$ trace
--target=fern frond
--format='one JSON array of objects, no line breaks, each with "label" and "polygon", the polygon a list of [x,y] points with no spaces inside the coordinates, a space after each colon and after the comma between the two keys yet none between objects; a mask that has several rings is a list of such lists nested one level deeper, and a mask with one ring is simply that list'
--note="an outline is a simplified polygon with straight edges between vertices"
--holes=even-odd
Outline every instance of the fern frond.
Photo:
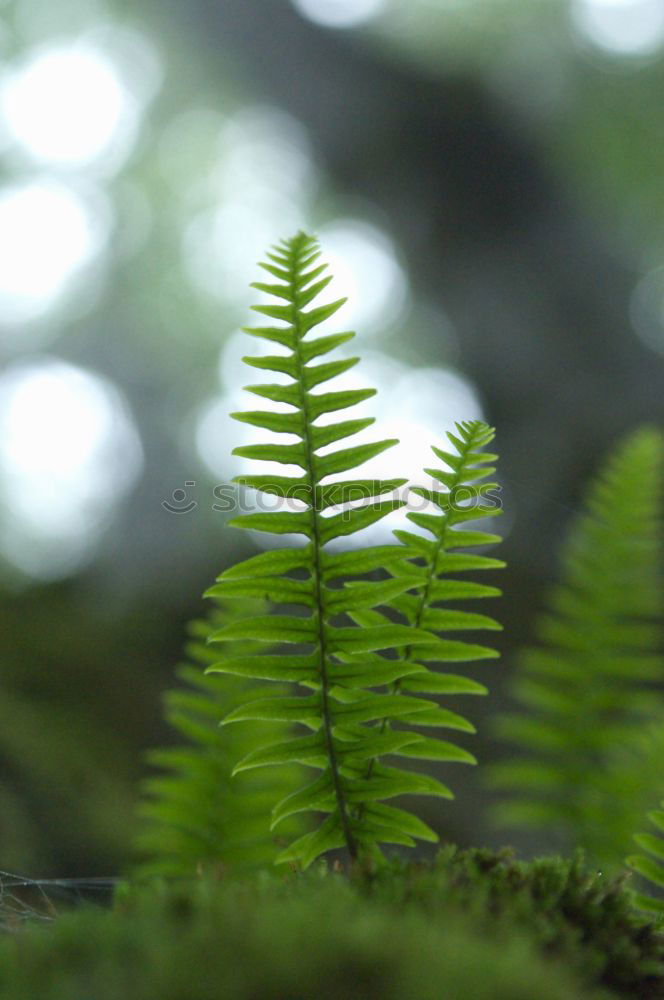
[{"label": "fern frond", "polygon": [[[434,454],[447,465],[448,469],[428,468],[424,470],[442,489],[412,488],[414,492],[436,508],[436,512],[424,514],[412,511],[407,516],[413,524],[425,529],[432,538],[402,530],[394,531],[400,541],[415,553],[415,561],[393,569],[393,573],[417,573],[421,586],[417,592],[404,593],[391,602],[391,606],[402,614],[412,629],[429,631],[429,643],[404,648],[400,662],[411,671],[393,682],[391,690],[407,695],[432,695],[487,694],[487,687],[468,677],[436,669],[444,664],[476,661],[498,657],[495,649],[447,636],[451,632],[502,629],[492,617],[446,607],[448,601],[494,598],[502,592],[495,587],[448,577],[452,573],[503,568],[504,563],[494,558],[458,550],[491,544],[501,540],[496,535],[459,529],[458,525],[502,512],[492,493],[497,487],[497,483],[484,481],[495,471],[496,456],[482,451],[494,438],[494,430],[478,420],[456,424],[457,434],[447,433],[452,453],[433,448]],[[466,750],[436,736],[428,735],[420,741],[402,749],[402,756],[423,760],[476,763],[475,757]],[[407,718],[399,730],[417,732],[419,727],[444,727],[472,733],[475,729],[468,720],[446,708],[437,707]],[[379,611],[350,611],[351,617],[363,627],[375,626],[383,616]]]},{"label": "fern frond", "polygon": [[[142,860],[137,866],[138,875],[192,876],[204,868],[228,867],[241,872],[273,863],[280,849],[278,840],[270,831],[270,813],[275,793],[284,795],[298,786],[298,768],[283,769],[275,784],[256,772],[233,779],[230,774],[237,759],[246,755],[254,744],[242,728],[220,729],[219,716],[231,710],[247,698],[247,682],[239,677],[226,677],[205,673],[205,668],[217,658],[207,642],[210,633],[253,608],[244,602],[231,613],[230,605],[215,608],[208,619],[190,623],[186,662],[177,671],[182,686],[167,693],[165,700],[167,721],[185,743],[151,751],[147,759],[157,771],[143,782],[140,812],[142,823],[135,845]],[[241,660],[250,660],[257,644],[245,641],[233,644],[233,653]],[[275,723],[273,737],[285,739],[289,727]],[[302,824],[296,821],[290,832],[301,832]]]},{"label": "fern frond", "polygon": [[644,727],[662,714],[662,700],[651,684],[664,678],[664,661],[661,651],[661,510],[664,443],[659,431],[643,428],[626,439],[618,448],[589,490],[585,512],[574,524],[562,556],[563,583],[550,592],[547,611],[537,624],[538,647],[526,651],[520,662],[512,691],[523,710],[502,719],[499,730],[502,737],[528,755],[496,766],[492,774],[495,786],[512,790],[511,798],[497,810],[500,822],[551,830],[568,842],[580,843],[594,861],[608,867],[620,865],[639,815],[644,811],[643,796],[653,801],[659,794],[644,778],[652,770],[644,755],[636,766],[639,780],[633,780],[634,756]]},{"label": "fern frond", "polygon": [[[633,894],[633,901],[637,908],[655,916],[660,921],[664,921],[664,802],[661,802],[659,810],[648,812],[647,817],[657,833],[642,833],[634,835],[633,839],[645,853],[631,855],[626,860],[627,865],[650,884],[651,892],[637,892]],[[652,890],[659,890],[657,895],[651,894]]]},{"label": "fern frond", "polygon": [[[436,726],[452,722],[432,701],[416,696],[376,692],[375,687],[413,672],[410,664],[390,662],[381,652],[433,642],[429,631],[383,619],[378,624],[359,627],[348,620],[350,590],[338,586],[340,580],[390,568],[412,554],[406,546],[383,546],[330,553],[328,543],[366,528],[403,505],[398,499],[376,500],[406,480],[377,481],[360,478],[324,481],[354,469],[396,443],[389,439],[329,451],[329,446],[367,427],[366,419],[319,424],[319,417],[351,407],[372,395],[372,390],[314,392],[318,387],[349,369],[358,359],[317,361],[352,337],[347,333],[307,339],[313,329],[336,313],[345,300],[313,305],[327,283],[315,240],[302,233],[276,247],[263,267],[278,281],[254,286],[278,299],[278,303],[253,307],[281,325],[250,328],[251,336],[280,344],[286,353],[245,359],[250,366],[287,376],[287,383],[249,386],[251,393],[291,407],[287,412],[257,411],[236,416],[272,433],[289,435],[294,441],[250,445],[234,450],[236,455],[294,466],[296,472],[279,478],[279,489],[299,501],[299,509],[244,515],[230,522],[238,527],[302,535],[305,545],[257,557],[222,574],[211,594],[228,597],[263,588],[273,602],[286,606],[286,611],[218,629],[210,639],[217,644],[244,637],[292,646],[288,653],[268,654],[239,663],[227,655],[209,669],[250,677],[295,683],[308,692],[297,696],[254,697],[225,717],[225,724],[282,720],[301,725],[312,734],[298,736],[284,747],[283,741],[255,746],[256,753],[243,759],[237,768],[276,765],[291,759],[321,771],[314,781],[277,803],[273,812],[273,828],[289,816],[311,811],[326,814],[321,826],[294,842],[279,858],[307,866],[322,852],[345,845],[352,858],[375,854],[379,843],[413,844],[413,836],[432,837],[425,825],[380,802],[405,793],[449,796],[444,784],[380,764],[380,757],[423,741],[416,732],[385,739],[377,720],[436,719]],[[381,580],[361,581],[351,594],[367,610],[394,600],[398,594],[423,586],[416,569]],[[262,475],[237,479],[263,492],[274,493],[274,482]],[[369,502],[332,513],[330,506],[361,498]],[[367,777],[367,761],[377,762]]]}]

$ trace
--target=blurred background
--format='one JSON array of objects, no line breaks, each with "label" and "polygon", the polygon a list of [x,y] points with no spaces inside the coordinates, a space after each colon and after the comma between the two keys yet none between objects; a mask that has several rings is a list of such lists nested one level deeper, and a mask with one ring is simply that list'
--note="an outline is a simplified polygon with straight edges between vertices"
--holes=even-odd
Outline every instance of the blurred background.
[{"label": "blurred background", "polygon": [[[251,552],[252,541],[224,528],[212,491],[236,472],[228,456],[243,432],[226,415],[243,404],[241,358],[256,263],[269,243],[302,227],[317,231],[336,276],[335,291],[351,296],[337,326],[357,329],[365,383],[381,391],[369,410],[401,445],[386,456],[391,474],[418,475],[429,449],[456,420],[482,416],[497,427],[506,515],[502,518],[505,600],[491,609],[506,625],[502,661],[490,667],[492,697],[467,707],[482,734],[471,742],[481,760],[501,752],[486,734],[518,646],[527,640],[543,586],[555,570],[554,552],[590,473],[623,430],[664,417],[664,3],[660,0],[226,0],[144,0],[140,5],[114,0],[1,0],[0,25],[0,867],[35,875],[112,875],[128,862],[136,788],[145,748],[168,741],[159,696],[172,682],[187,620],[202,613],[201,592],[228,563]],[[485,793],[473,774],[449,775],[459,801],[432,807],[427,817],[448,840],[474,844],[504,841],[488,824]]]}]

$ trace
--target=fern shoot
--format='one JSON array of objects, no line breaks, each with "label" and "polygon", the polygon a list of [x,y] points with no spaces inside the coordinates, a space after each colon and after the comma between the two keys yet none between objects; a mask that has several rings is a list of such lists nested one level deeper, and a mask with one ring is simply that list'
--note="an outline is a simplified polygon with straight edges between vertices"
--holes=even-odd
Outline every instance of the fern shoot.
[{"label": "fern shoot", "polygon": [[[249,637],[271,644],[288,644],[290,651],[246,657],[224,655],[210,670],[301,686],[308,694],[256,698],[228,713],[223,723],[279,721],[305,726],[310,734],[256,748],[236,765],[235,771],[296,761],[322,772],[316,779],[274,805],[273,828],[292,815],[313,812],[326,816],[320,825],[291,844],[278,858],[307,866],[324,851],[345,846],[352,860],[379,856],[381,843],[414,845],[414,836],[432,840],[432,830],[406,811],[383,805],[384,801],[407,793],[451,797],[448,788],[432,777],[381,764],[383,755],[399,755],[426,740],[420,733],[390,727],[406,720],[428,726],[457,726],[457,717],[417,694],[380,690],[423,670],[411,656],[394,656],[394,650],[436,645],[436,639],[427,629],[382,618],[374,624],[352,624],[358,609],[372,610],[425,585],[420,567],[402,564],[422,552],[404,545],[383,545],[330,552],[329,543],[373,524],[404,504],[400,499],[376,499],[394,492],[406,480],[334,479],[397,443],[389,440],[321,453],[323,448],[365,429],[371,418],[320,424],[319,418],[357,404],[374,394],[370,389],[320,392],[312,391],[356,364],[356,358],[310,363],[352,339],[348,332],[309,339],[309,332],[338,311],[344,300],[311,306],[329,282],[314,239],[301,233],[277,246],[262,266],[277,282],[253,286],[280,301],[253,309],[280,324],[247,329],[252,336],[278,344],[285,350],[279,355],[245,358],[250,366],[288,376],[288,383],[249,386],[251,393],[288,407],[285,412],[257,411],[233,414],[239,420],[290,438],[289,443],[258,444],[234,449],[237,455],[297,467],[290,476],[249,475],[236,478],[242,485],[297,502],[299,509],[242,515],[229,522],[239,528],[304,536],[304,544],[257,555],[223,572],[209,594],[226,599],[260,595],[290,612],[258,617],[217,630],[210,638],[216,644]],[[331,509],[359,496],[370,502],[331,513]],[[383,569],[383,579],[351,580]]]},{"label": "fern shoot", "polygon": [[[431,537],[405,530],[395,530],[395,536],[416,555],[405,565],[404,572],[418,574],[422,585],[419,591],[400,595],[389,604],[414,628],[432,632],[431,643],[406,649],[401,653],[405,662],[418,670],[393,682],[392,692],[444,696],[487,694],[487,687],[473,679],[459,674],[439,671],[431,667],[496,658],[498,654],[493,648],[449,637],[450,632],[502,629],[490,616],[448,607],[449,603],[498,597],[502,592],[496,587],[456,578],[458,574],[504,568],[504,561],[466,550],[498,543],[501,536],[459,527],[475,520],[500,514],[501,510],[492,493],[498,485],[485,480],[494,473],[497,456],[483,451],[494,439],[494,430],[480,421],[468,421],[456,424],[456,434],[447,432],[449,452],[432,447],[434,454],[447,468],[425,468],[425,472],[435,484],[435,488],[413,487],[412,491],[428,502],[434,511],[426,513],[408,511],[407,518]],[[403,749],[402,754],[416,759],[474,764],[477,760],[467,750],[439,737],[428,736],[421,741]],[[431,723],[423,713],[405,721],[404,727],[441,726],[441,712],[445,711],[447,728],[474,733],[474,726],[463,717],[447,709],[440,709],[431,714]],[[350,611],[352,618],[362,626],[376,625],[385,620],[383,613],[375,610]]]},{"label": "fern shoot", "polygon": [[661,510],[664,445],[660,432],[645,427],[627,438],[614,453],[589,490],[585,512],[574,524],[562,557],[563,583],[550,592],[548,612],[541,617],[537,630],[539,645],[522,656],[512,690],[523,710],[501,719],[499,734],[526,755],[497,765],[493,770],[493,784],[510,791],[510,798],[497,809],[500,822],[551,830],[564,842],[580,844],[595,863],[614,868],[621,863],[645,800],[658,794],[645,778],[653,773],[643,737],[644,728],[661,716],[663,702],[651,685],[664,677],[661,643]]},{"label": "fern shoot", "polygon": [[[297,787],[297,766],[282,770],[277,781],[268,781],[262,772],[249,772],[232,779],[233,764],[251,748],[250,735],[241,727],[219,728],[219,716],[246,700],[248,682],[244,678],[206,674],[204,669],[217,658],[206,640],[212,631],[256,611],[256,602],[242,602],[239,607],[216,606],[207,619],[190,623],[190,639],[186,648],[187,659],[177,671],[181,686],[166,693],[166,719],[180,737],[180,744],[150,751],[148,761],[159,773],[151,774],[143,783],[139,812],[142,821],[135,847],[141,859],[135,870],[140,876],[192,876],[206,869],[244,871],[271,864],[278,854],[278,838],[270,834],[270,813],[275,794],[285,794]],[[234,644],[235,655],[255,653],[256,643],[244,641]],[[286,738],[288,727],[276,722],[272,728],[274,738]],[[288,832],[295,832],[303,826],[294,816]]]}]

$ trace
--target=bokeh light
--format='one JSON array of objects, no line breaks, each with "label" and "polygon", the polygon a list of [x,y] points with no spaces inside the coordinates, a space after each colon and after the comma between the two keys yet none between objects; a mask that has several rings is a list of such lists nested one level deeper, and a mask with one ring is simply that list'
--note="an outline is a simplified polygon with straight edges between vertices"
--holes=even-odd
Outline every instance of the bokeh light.
[{"label": "bokeh light", "polygon": [[221,131],[219,143],[223,159],[217,164],[213,177],[213,183],[222,194],[234,193],[242,199],[252,200],[262,193],[263,189],[278,190],[282,196],[298,200],[310,195],[312,186],[316,180],[310,144],[306,130],[294,117],[281,109],[270,105],[246,105],[231,115]]},{"label": "bokeh light", "polygon": [[195,286],[219,299],[245,307],[257,297],[249,288],[249,283],[257,278],[256,257],[257,247],[264,248],[303,226],[318,181],[305,131],[292,116],[270,106],[247,106],[230,117],[219,133],[219,155],[209,173],[202,199],[208,202],[195,216],[186,231],[183,246],[184,264]]},{"label": "bokeh light", "polygon": [[240,198],[224,204],[213,213],[203,212],[191,223],[186,232],[183,250],[185,266],[195,285],[208,294],[227,303],[245,307],[251,302],[259,301],[258,294],[249,288],[249,281],[258,280],[256,264],[256,248],[269,246],[278,241],[284,231],[292,233],[303,226],[304,216],[293,203],[279,197],[276,192],[266,193],[265,200],[250,204]]},{"label": "bokeh light", "polygon": [[70,278],[93,257],[103,239],[103,227],[86,202],[70,188],[46,179],[39,179],[0,190],[0,322],[13,323],[35,318],[50,308],[61,294]]},{"label": "bokeh light", "polygon": [[0,102],[8,130],[36,160],[57,164],[83,166],[99,157],[108,150],[118,131],[133,115],[131,97],[124,87],[114,67],[103,54],[84,44],[74,43],[69,45],[41,48],[30,54],[20,66],[9,72],[2,86]]},{"label": "bokeh light", "polygon": [[654,54],[664,44],[664,5],[661,0],[573,0],[572,15],[574,26],[582,38],[598,48],[614,55],[641,57]]},{"label": "bokeh light", "polygon": [[348,301],[334,317],[334,325],[361,331],[363,335],[380,330],[381,324],[397,322],[406,300],[408,287],[405,273],[398,260],[394,245],[387,235],[375,226],[353,218],[336,220],[320,228],[319,234],[325,258],[329,263],[329,273],[334,276],[326,291],[332,298],[347,297]]},{"label": "bokeh light", "polygon": [[[236,396],[223,395],[209,400],[200,410],[196,417],[195,428],[196,447],[199,455],[211,473],[221,482],[226,483],[234,476],[248,469],[246,461],[231,455],[232,449],[245,444],[253,443],[258,440],[245,425],[232,419],[229,413],[237,411],[239,402]],[[273,409],[273,404],[268,403],[265,408]]]},{"label": "bokeh light", "polygon": [[354,27],[375,17],[385,6],[385,0],[292,0],[294,7],[304,16],[313,22],[326,27],[337,28],[345,28]]},{"label": "bokeh light", "polygon": [[75,571],[87,559],[109,514],[135,481],[142,464],[142,448],[123,399],[116,388],[97,375],[54,358],[40,358],[13,364],[0,376],[0,500],[3,510],[0,543],[4,556],[27,575],[52,579]]},{"label": "bokeh light", "polygon": [[454,430],[454,421],[484,419],[478,396],[471,383],[458,373],[434,367],[412,368],[402,365],[386,367],[379,356],[374,359],[370,355],[367,359],[369,377],[378,384],[379,393],[374,402],[373,411],[377,417],[377,426],[381,437],[399,439],[399,444],[366,465],[368,475],[387,477],[397,475],[408,477],[412,484],[423,484],[425,466],[440,465],[431,451],[432,443],[444,448],[446,430]]},{"label": "bokeh light", "polygon": [[[248,172],[243,186],[212,215],[202,214],[189,228],[185,243],[185,263],[196,284],[215,296],[245,307],[262,301],[263,296],[248,286],[263,276],[256,264],[257,247],[266,248],[305,225],[305,205],[299,206],[292,194],[251,178]],[[332,280],[326,291],[330,300],[345,297],[349,300],[326,326],[362,331],[363,336],[378,335],[388,326],[394,326],[402,316],[408,297],[408,280],[393,243],[383,230],[357,218],[339,218],[323,225],[318,233]]]}]

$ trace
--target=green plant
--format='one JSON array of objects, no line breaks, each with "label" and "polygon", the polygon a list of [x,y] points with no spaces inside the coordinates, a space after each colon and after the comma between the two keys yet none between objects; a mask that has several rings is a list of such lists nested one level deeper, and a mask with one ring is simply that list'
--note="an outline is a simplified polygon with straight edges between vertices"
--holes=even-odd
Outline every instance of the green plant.
[{"label": "green plant", "polygon": [[614,453],[589,490],[585,513],[576,520],[562,553],[563,583],[550,592],[547,612],[536,627],[540,646],[526,651],[519,664],[512,691],[523,710],[500,720],[500,735],[526,754],[493,767],[493,783],[511,790],[511,798],[497,809],[503,823],[547,829],[563,837],[566,844],[581,844],[594,862],[614,868],[621,865],[638,817],[659,786],[657,740],[644,740],[642,730],[662,717],[662,699],[650,686],[664,677],[664,664],[661,652],[661,510],[664,445],[661,433],[646,427],[629,436]]},{"label": "green plant", "polygon": [[[407,511],[413,530],[396,530],[396,544],[341,550],[328,544],[359,531],[405,503],[391,496],[404,479],[329,481],[394,443],[385,441],[330,452],[327,447],[369,426],[366,418],[323,424],[318,419],[369,398],[369,390],[313,392],[357,359],[309,363],[348,341],[350,333],[307,339],[308,332],[336,312],[340,302],[309,308],[327,283],[313,239],[300,234],[277,248],[264,266],[279,282],[255,286],[287,303],[255,307],[281,324],[248,331],[283,347],[283,354],[245,360],[287,378],[285,383],[249,387],[283,409],[234,414],[239,420],[291,438],[291,442],[240,447],[238,455],[299,467],[300,474],[238,476],[239,483],[287,501],[279,511],[242,515],[231,522],[241,528],[304,536],[305,543],[262,553],[224,571],[206,594],[216,605],[207,620],[193,623],[179,689],[166,695],[168,719],[187,743],[150,754],[161,773],[145,783],[142,875],[186,876],[185,880],[143,879],[122,885],[112,913],[69,914],[55,921],[49,936],[28,927],[19,941],[0,941],[0,996],[59,998],[182,996],[195,999],[306,996],[434,997],[530,1000],[535,982],[542,998],[663,997],[664,945],[660,922],[636,914],[634,905],[662,918],[664,902],[584,867],[583,855],[516,862],[510,851],[444,849],[433,862],[384,859],[379,845],[438,839],[419,818],[385,801],[415,792],[451,798],[445,784],[384,760],[475,762],[468,750],[420,730],[474,731],[471,723],[434,698],[487,693],[484,684],[449,670],[449,665],[495,658],[495,650],[448,635],[500,628],[492,618],[453,605],[498,596],[499,590],[463,576],[505,565],[477,550],[500,539],[466,524],[500,512],[493,495],[493,430],[479,421],[457,423],[446,450],[432,449],[445,468],[425,468],[432,485],[411,490],[429,505],[427,512]],[[651,685],[660,675],[659,511],[664,440],[646,428],[622,444],[590,491],[586,513],[574,527],[564,553],[565,582],[551,593],[550,613],[539,622],[540,649],[528,651],[515,690],[525,712],[502,722],[509,740],[530,751],[531,761],[508,761],[493,776],[518,792],[503,813],[538,826],[553,823],[590,848],[594,859],[615,860],[641,798],[658,785],[663,735],[653,724],[662,706]],[[656,888],[664,888],[664,838],[642,833],[635,840],[650,856],[631,856],[627,862]],[[344,846],[356,861],[349,880],[324,862],[304,872],[324,851]],[[6,928],[28,914],[7,895]],[[275,880],[264,867],[275,861],[291,865]],[[313,830],[303,825],[311,812],[326,816]],[[649,814],[659,834],[664,834],[663,811]],[[300,788],[307,766],[321,773]]]},{"label": "green plant", "polygon": [[[473,679],[456,674],[435,672],[427,668],[427,661],[453,663],[494,659],[498,654],[492,648],[456,639],[442,639],[437,633],[461,630],[497,630],[501,627],[492,617],[440,606],[450,602],[498,597],[502,591],[495,587],[462,579],[449,578],[449,574],[494,570],[506,565],[500,560],[466,550],[498,543],[500,536],[476,530],[458,530],[458,524],[501,513],[501,507],[484,505],[479,511],[475,505],[464,506],[458,501],[472,483],[472,499],[490,498],[497,484],[483,481],[496,470],[486,463],[496,462],[497,456],[481,450],[494,441],[493,429],[478,421],[457,424],[457,434],[446,434],[454,453],[431,447],[436,457],[447,465],[449,469],[427,468],[423,471],[443,490],[413,486],[411,492],[430,502],[435,512],[423,513],[411,511],[406,515],[412,523],[430,534],[431,538],[405,530],[395,530],[394,535],[419,556],[405,564],[406,572],[420,574],[421,588],[417,593],[404,593],[389,602],[389,607],[399,612],[413,628],[422,628],[432,633],[434,643],[406,649],[402,654],[404,662],[420,664],[420,671],[394,680],[392,691],[450,696],[487,694],[487,688]],[[427,760],[476,763],[475,758],[465,750],[439,738],[427,738],[408,748],[408,755]],[[390,612],[351,608],[348,613],[359,626],[368,627],[383,624]],[[449,716],[449,727],[474,733],[473,725],[460,716]],[[425,717],[420,714],[403,722],[404,727],[427,725]],[[391,567],[393,573],[399,573],[399,567]]]},{"label": "green plant", "polygon": [[[263,773],[251,771],[231,780],[232,765],[252,748],[253,740],[244,727],[220,728],[219,717],[247,699],[248,682],[242,678],[205,673],[205,668],[218,658],[206,641],[213,631],[256,612],[257,601],[248,601],[231,611],[230,606],[215,607],[206,620],[193,621],[189,627],[190,639],[186,647],[187,661],[176,671],[182,685],[165,696],[166,719],[184,743],[151,751],[147,761],[162,773],[150,775],[143,783],[140,813],[142,820],[135,847],[142,859],[135,872],[141,876],[191,876],[206,869],[242,872],[273,863],[279,849],[279,840],[270,834],[270,812],[275,796],[293,791],[298,779],[296,766],[284,769],[276,780],[267,781]],[[234,644],[234,655],[252,655],[258,645],[247,640]],[[274,737],[286,738],[289,727],[275,722],[272,727]],[[303,825],[294,817],[287,832],[296,832]]]},{"label": "green plant", "polygon": [[636,872],[650,883],[650,892],[634,892],[634,903],[639,909],[655,915],[659,921],[664,921],[664,897],[661,892],[656,895],[651,890],[664,890],[664,803],[660,803],[660,809],[649,812],[647,817],[658,833],[639,833],[634,835],[634,839],[638,845],[647,854],[633,854],[626,859],[626,863]]},{"label": "green plant", "polygon": [[[396,442],[384,440],[321,454],[321,449],[358,432],[374,422],[370,417],[322,424],[318,418],[354,405],[374,394],[368,389],[315,393],[311,390],[353,367],[356,357],[311,364],[354,336],[344,332],[307,340],[310,331],[336,313],[344,300],[309,308],[328,283],[314,239],[302,233],[279,245],[262,266],[277,282],[253,286],[281,301],[253,308],[281,325],[247,329],[250,335],[282,346],[282,354],[244,359],[253,367],[287,376],[287,384],[251,385],[249,392],[290,408],[236,413],[235,418],[268,431],[295,436],[295,443],[256,444],[234,449],[236,455],[299,467],[297,475],[245,475],[236,480],[243,485],[296,503],[299,509],[237,516],[230,524],[246,529],[304,536],[305,544],[263,553],[225,571],[207,594],[225,599],[258,597],[304,612],[256,616],[215,630],[209,641],[224,644],[243,638],[290,646],[290,651],[248,656],[227,655],[207,669],[254,679],[297,684],[310,693],[256,698],[228,712],[224,724],[278,722],[303,725],[311,734],[256,747],[236,764],[234,771],[297,762],[322,771],[314,781],[278,801],[273,810],[272,827],[304,811],[327,814],[321,825],[297,839],[278,858],[306,866],[328,849],[345,846],[352,858],[380,858],[379,843],[415,844],[413,838],[437,839],[428,826],[407,811],[383,804],[385,800],[408,793],[451,797],[450,789],[432,777],[384,764],[382,756],[470,760],[469,754],[409,729],[394,728],[391,723],[470,730],[470,723],[420,693],[480,692],[482,687],[462,678],[436,674],[424,664],[433,661],[456,661],[494,655],[484,648],[438,638],[438,631],[499,627],[485,616],[437,608],[440,601],[489,595],[477,585],[439,579],[439,575],[452,569],[486,568],[483,558],[448,551],[495,541],[495,536],[457,530],[457,525],[485,514],[484,505],[470,508],[455,503],[455,490],[484,479],[488,471],[481,448],[493,435],[482,423],[459,424],[459,437],[448,435],[457,454],[436,453],[451,469],[431,471],[445,491],[418,491],[440,509],[439,515],[411,513],[411,520],[433,533],[433,541],[402,532],[402,544],[329,551],[327,544],[371,525],[405,503],[395,498],[377,499],[404,485],[405,480],[353,479],[329,482],[329,478],[354,469]],[[405,623],[371,611],[385,605],[404,614]],[[346,506],[359,499],[369,501],[359,506]]]}]

